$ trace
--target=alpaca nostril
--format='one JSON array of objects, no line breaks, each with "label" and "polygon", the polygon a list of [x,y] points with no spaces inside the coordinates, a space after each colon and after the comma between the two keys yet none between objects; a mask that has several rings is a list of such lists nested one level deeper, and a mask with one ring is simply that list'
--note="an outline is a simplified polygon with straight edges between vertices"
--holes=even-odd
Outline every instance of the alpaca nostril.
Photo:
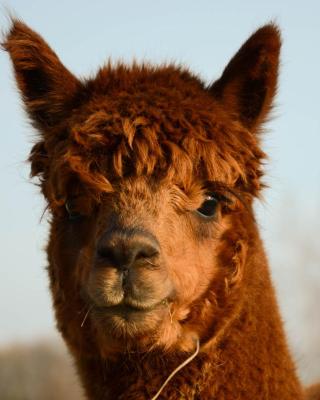
[{"label": "alpaca nostril", "polygon": [[138,262],[145,263],[149,265],[155,265],[154,260],[160,253],[159,247],[156,241],[146,240],[141,237],[124,239],[124,238],[113,238],[100,244],[97,249],[97,257],[99,261],[119,269],[124,270],[129,268]]},{"label": "alpaca nostril", "polygon": [[148,259],[156,257],[159,253],[158,249],[150,245],[144,245],[140,246],[138,245],[137,247],[133,249],[132,254],[133,261]]},{"label": "alpaca nostril", "polygon": [[126,259],[123,247],[120,250],[120,248],[116,246],[107,245],[103,245],[98,247],[97,251],[97,255],[98,261],[103,262],[103,264],[111,265],[116,267],[120,267],[123,269],[125,269],[126,262],[125,264]]},{"label": "alpaca nostril", "polygon": [[114,257],[112,249],[104,246],[105,247],[99,247],[97,250],[97,254],[98,258],[104,260],[108,260],[112,261],[112,260]]}]

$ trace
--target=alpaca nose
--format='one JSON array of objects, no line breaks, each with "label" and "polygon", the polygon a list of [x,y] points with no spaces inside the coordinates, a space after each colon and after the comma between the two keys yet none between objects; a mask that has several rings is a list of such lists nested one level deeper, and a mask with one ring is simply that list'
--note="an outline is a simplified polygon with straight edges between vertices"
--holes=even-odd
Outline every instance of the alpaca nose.
[{"label": "alpaca nose", "polygon": [[136,235],[125,234],[115,234],[104,237],[97,247],[97,253],[98,259],[106,265],[111,265],[120,270],[127,270],[139,262],[153,265],[150,260],[156,257],[160,252],[158,241],[151,235],[142,234]]}]

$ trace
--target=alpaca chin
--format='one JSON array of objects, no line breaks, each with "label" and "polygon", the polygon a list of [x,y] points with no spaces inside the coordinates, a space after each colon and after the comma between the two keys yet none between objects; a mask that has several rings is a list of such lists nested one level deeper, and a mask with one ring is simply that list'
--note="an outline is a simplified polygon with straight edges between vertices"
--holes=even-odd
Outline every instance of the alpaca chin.
[{"label": "alpaca chin", "polygon": [[91,319],[96,332],[96,339],[99,345],[100,356],[104,359],[111,359],[129,351],[140,353],[149,352],[160,350],[165,353],[178,352],[188,353],[194,349],[195,342],[199,339],[198,333],[194,331],[184,327],[184,321],[190,313],[190,309],[179,308],[173,303],[166,302],[166,304],[160,304],[151,310],[145,311],[124,311],[116,313],[104,312],[97,310],[92,311]]},{"label": "alpaca chin", "polygon": [[116,348],[120,347],[119,351],[130,349],[149,350],[158,343],[160,343],[159,332],[164,331],[164,326],[170,324],[170,316],[168,306],[160,304],[151,309],[147,310],[130,309],[124,306],[110,307],[112,311],[107,308],[105,310],[97,309],[92,310],[91,319],[96,329],[101,340],[107,344],[108,349],[108,353],[116,344]]}]

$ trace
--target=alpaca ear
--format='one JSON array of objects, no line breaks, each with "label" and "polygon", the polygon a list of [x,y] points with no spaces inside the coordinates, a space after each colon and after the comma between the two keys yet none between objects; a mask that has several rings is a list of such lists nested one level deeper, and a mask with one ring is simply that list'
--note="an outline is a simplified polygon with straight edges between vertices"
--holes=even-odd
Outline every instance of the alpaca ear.
[{"label": "alpaca ear", "polygon": [[271,108],[273,99],[276,92],[281,41],[278,28],[275,25],[271,24],[262,27],[253,34],[244,44],[231,60],[225,69],[220,79],[213,83],[209,90],[213,94],[216,99],[222,103],[226,110],[232,114],[241,121],[244,126],[252,130],[258,127],[266,119]]},{"label": "alpaca ear", "polygon": [[63,65],[57,56],[44,40],[40,36],[19,20],[13,20],[12,25],[2,45],[5,50],[9,52],[13,65],[18,86],[21,92],[27,111],[36,127],[41,129],[53,126],[63,119],[67,114],[68,110],[75,95],[78,90],[80,83]]}]

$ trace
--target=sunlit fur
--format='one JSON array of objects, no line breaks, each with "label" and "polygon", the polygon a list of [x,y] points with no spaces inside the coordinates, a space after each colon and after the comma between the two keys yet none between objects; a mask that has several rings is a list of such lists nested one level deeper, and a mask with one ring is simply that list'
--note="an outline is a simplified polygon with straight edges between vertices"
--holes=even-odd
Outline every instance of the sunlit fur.
[{"label": "sunlit fur", "polygon": [[[279,30],[272,24],[262,27],[246,42],[230,62],[219,80],[208,86],[185,68],[173,65],[137,65],[107,64],[92,78],[81,81],[71,74],[41,37],[20,21],[14,20],[3,45],[11,56],[18,85],[29,117],[40,134],[30,154],[32,176],[37,177],[50,211],[50,237],[47,249],[49,278],[57,324],[73,356],[88,399],[151,399],[167,376],[194,351],[196,340],[200,340],[200,355],[173,378],[161,394],[161,399],[233,399],[298,400],[304,398],[286,343],[265,256],[252,211],[252,203],[264,186],[261,180],[265,155],[260,147],[262,124],[267,120],[276,90],[280,45]],[[136,262],[130,273],[130,291],[125,295],[119,270],[97,257],[97,248],[110,236],[125,248],[138,235],[159,245],[159,253],[153,258]],[[197,212],[209,192],[214,193],[219,202],[214,217],[206,219]],[[70,210],[81,217],[70,218]],[[131,310],[123,309],[124,300]]]}]

